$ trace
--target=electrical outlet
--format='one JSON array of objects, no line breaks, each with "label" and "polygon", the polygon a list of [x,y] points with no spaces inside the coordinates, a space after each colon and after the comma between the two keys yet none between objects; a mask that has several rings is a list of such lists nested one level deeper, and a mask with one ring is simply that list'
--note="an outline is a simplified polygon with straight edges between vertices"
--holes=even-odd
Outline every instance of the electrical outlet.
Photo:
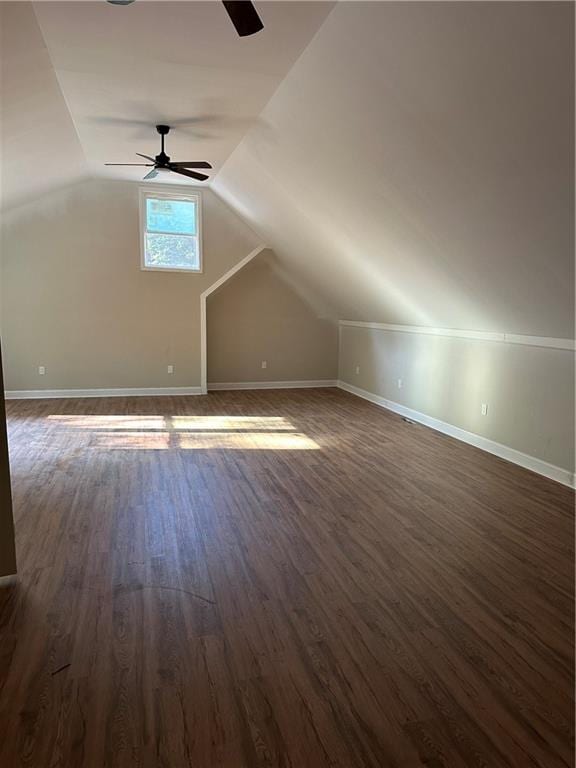
[{"label": "electrical outlet", "polygon": [[397,385],[398,389],[402,389],[403,385],[403,380],[404,379],[401,378],[397,379]]},{"label": "electrical outlet", "polygon": [[173,374],[174,372],[174,366],[171,364],[167,366],[167,373],[169,374]]},{"label": "electrical outlet", "polygon": [[39,366],[38,369],[38,374],[41,375],[45,375],[46,371],[46,370],[45,366]]},{"label": "electrical outlet", "polygon": [[358,366],[356,366],[355,371],[356,375],[359,375],[360,373],[360,367]]},{"label": "electrical outlet", "polygon": [[488,404],[484,403],[482,403],[481,406],[481,415],[486,416],[488,411]]},{"label": "electrical outlet", "polygon": [[267,361],[262,361],[261,363],[261,367],[262,369],[266,369],[267,367]]}]

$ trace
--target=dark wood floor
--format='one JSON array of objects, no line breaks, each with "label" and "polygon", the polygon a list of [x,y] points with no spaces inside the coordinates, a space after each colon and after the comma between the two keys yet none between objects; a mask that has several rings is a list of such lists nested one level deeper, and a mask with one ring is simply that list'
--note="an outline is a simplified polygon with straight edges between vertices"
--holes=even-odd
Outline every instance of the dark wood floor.
[{"label": "dark wood floor", "polygon": [[0,590],[0,765],[4,768],[109,768],[323,767],[433,768],[549,768],[572,765],[573,706],[573,496],[570,490],[336,390],[216,393],[204,397],[10,402],[9,420],[20,572],[18,585]]}]

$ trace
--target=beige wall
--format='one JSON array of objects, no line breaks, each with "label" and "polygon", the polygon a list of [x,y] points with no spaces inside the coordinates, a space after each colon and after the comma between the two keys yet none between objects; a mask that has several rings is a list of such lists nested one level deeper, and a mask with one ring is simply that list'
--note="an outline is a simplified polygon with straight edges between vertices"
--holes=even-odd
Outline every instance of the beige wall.
[{"label": "beige wall", "polygon": [[[341,327],[339,378],[348,383],[572,472],[574,468],[574,354],[569,351],[500,343],[440,337],[362,328]],[[481,416],[481,403],[488,404],[488,415]],[[404,386],[399,390],[396,382],[401,377]]]},{"label": "beige wall", "polygon": [[3,381],[2,380],[2,360],[0,351],[0,577],[15,573],[16,569],[16,562],[13,519],[7,444]]},{"label": "beige wall", "polygon": [[[200,294],[259,244],[255,234],[209,190],[203,190],[203,274],[163,273],[140,270],[138,184],[120,182],[90,181],[60,190],[4,215],[1,238],[1,323],[4,343],[6,390],[200,386]],[[166,374],[168,363],[176,367],[173,375]],[[46,375],[38,376],[38,366],[46,366]]]},{"label": "beige wall", "polygon": [[[316,313],[274,269],[274,256],[271,251],[264,251],[207,299],[207,353],[209,382],[236,382],[335,379],[337,375],[337,327],[333,320],[318,317]],[[268,368],[262,369],[261,364],[265,359]]]}]

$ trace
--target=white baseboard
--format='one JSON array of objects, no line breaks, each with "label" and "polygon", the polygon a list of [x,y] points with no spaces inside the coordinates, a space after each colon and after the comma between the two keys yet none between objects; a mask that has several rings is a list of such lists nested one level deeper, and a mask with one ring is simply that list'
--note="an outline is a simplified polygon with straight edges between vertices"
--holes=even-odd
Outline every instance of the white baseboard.
[{"label": "white baseboard", "polygon": [[208,384],[208,391],[243,390],[274,389],[318,388],[333,387],[339,386],[337,380],[297,380],[295,381],[272,381],[250,382],[209,383]]},{"label": "white baseboard", "polygon": [[437,419],[365,390],[354,386],[342,381],[338,381],[337,387],[414,421],[469,444],[570,487],[575,487],[575,478],[574,473],[486,438]]},{"label": "white baseboard", "polygon": [[[138,396],[186,396],[203,394],[201,387],[174,387],[172,388],[125,388],[30,390],[9,390],[5,392],[5,399],[9,400],[28,399],[63,399],[86,398],[100,398]],[[337,387],[337,380],[300,380],[294,381],[237,382],[208,384],[208,390],[246,390],[269,389]]]},{"label": "white baseboard", "polygon": [[5,399],[9,400],[24,399],[102,398],[136,396],[186,396],[202,394],[200,387],[173,387],[169,388],[129,388],[85,389],[29,390],[14,390],[5,392]]}]

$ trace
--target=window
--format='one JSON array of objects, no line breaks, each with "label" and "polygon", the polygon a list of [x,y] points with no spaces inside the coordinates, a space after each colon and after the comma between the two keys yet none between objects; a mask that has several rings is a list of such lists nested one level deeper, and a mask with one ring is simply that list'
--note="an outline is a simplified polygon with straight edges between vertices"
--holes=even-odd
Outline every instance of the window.
[{"label": "window", "polygon": [[196,194],[178,194],[146,189],[140,192],[142,270],[186,271],[202,272],[201,242],[200,196]]}]

